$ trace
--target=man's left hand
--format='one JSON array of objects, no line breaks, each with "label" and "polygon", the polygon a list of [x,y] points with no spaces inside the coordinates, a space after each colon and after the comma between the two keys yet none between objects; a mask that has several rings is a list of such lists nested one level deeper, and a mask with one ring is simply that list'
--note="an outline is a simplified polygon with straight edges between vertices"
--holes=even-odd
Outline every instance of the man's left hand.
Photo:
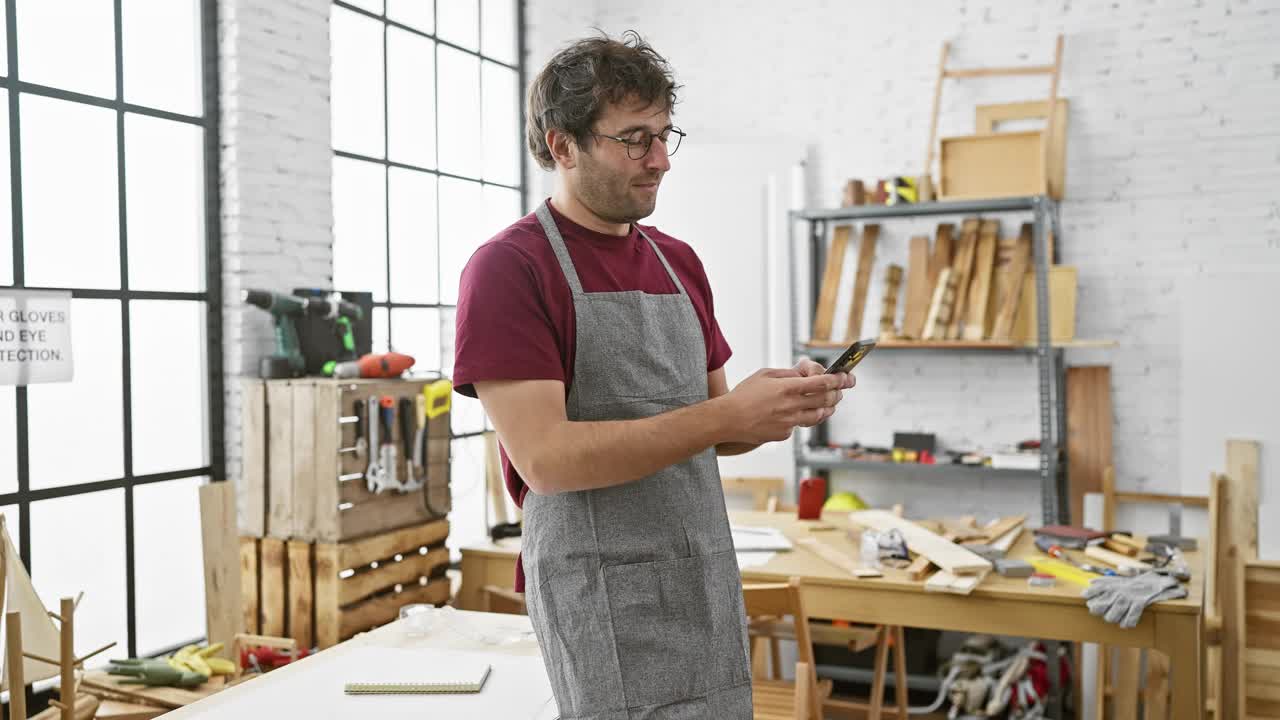
[{"label": "man's left hand", "polygon": [[[795,370],[805,377],[820,375],[826,372],[826,368],[822,365],[808,358],[802,358],[794,367]],[[856,383],[856,377],[851,373],[835,373],[843,379],[840,391],[841,398],[843,395],[843,390],[853,388]],[[824,421],[834,414],[835,410],[835,405],[823,411],[824,415],[819,422]]]}]

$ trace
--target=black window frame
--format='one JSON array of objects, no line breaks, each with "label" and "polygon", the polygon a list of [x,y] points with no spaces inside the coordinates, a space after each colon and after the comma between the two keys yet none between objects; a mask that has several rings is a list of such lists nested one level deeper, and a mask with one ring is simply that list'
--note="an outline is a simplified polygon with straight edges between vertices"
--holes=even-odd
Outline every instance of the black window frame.
[{"label": "black window frame", "polygon": [[[17,492],[0,494],[0,506],[17,505],[21,562],[32,572],[30,507],[33,502],[122,489],[125,515],[126,643],[128,656],[137,656],[137,600],[134,533],[134,487],[194,477],[208,477],[211,482],[225,481],[223,348],[222,343],[222,272],[219,179],[219,98],[216,0],[199,0],[200,56],[203,108],[200,117],[125,102],[122,15],[123,0],[113,0],[115,77],[114,98],[105,98],[23,81],[19,66],[16,0],[7,0],[5,11],[8,68],[0,77],[0,86],[8,91],[8,102],[12,229],[13,284],[1,288],[69,291],[73,299],[109,299],[120,303],[122,344],[123,473],[122,477],[32,490],[30,484],[27,386],[15,386]],[[22,95],[41,96],[114,110],[116,121],[120,289],[52,288],[25,284],[20,125],[19,108]],[[125,114],[140,115],[202,127],[205,286],[202,292],[130,290],[129,286],[125,128]],[[205,308],[208,465],[141,476],[133,472],[132,352],[130,333],[130,303],[139,300],[158,300],[204,302]]]}]

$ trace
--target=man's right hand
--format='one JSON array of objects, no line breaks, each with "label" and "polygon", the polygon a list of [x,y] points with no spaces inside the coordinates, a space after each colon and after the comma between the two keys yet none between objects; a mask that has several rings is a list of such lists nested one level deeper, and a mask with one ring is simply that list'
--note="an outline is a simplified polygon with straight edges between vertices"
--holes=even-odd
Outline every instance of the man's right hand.
[{"label": "man's right hand", "polygon": [[762,369],[745,379],[722,398],[727,414],[728,431],[732,441],[758,444],[788,439],[795,427],[812,427],[829,417],[829,411],[840,402],[846,376],[834,374],[824,374],[805,377],[795,369]]}]

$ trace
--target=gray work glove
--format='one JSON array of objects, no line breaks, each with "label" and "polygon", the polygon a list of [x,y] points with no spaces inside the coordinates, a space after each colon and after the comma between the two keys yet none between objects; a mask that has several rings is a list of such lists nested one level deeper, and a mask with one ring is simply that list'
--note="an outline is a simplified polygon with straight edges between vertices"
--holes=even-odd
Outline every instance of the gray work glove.
[{"label": "gray work glove", "polygon": [[1108,576],[1094,580],[1082,594],[1092,615],[1103,617],[1106,621],[1118,624],[1123,628],[1133,628],[1138,624],[1144,608],[1155,602],[1186,597],[1187,591],[1174,577],[1154,572],[1145,572],[1131,577]]}]

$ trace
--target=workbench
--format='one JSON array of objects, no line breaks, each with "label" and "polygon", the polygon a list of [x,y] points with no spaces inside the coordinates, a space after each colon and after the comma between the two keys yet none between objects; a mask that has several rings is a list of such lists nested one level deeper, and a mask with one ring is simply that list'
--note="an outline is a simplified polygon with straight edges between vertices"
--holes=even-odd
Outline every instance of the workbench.
[{"label": "workbench", "polygon": [[[557,715],[554,701],[538,702],[524,694],[509,697],[501,694],[502,685],[497,683],[497,662],[503,657],[527,658],[533,662],[532,668],[543,668],[541,657],[528,617],[517,615],[457,611],[449,613],[448,622],[435,622],[424,636],[410,637],[405,634],[407,620],[400,620],[359,635],[313,655],[241,683],[165,715],[164,719],[291,717],[320,718],[353,717],[338,704],[344,700],[340,686],[330,682],[334,667],[342,662],[343,656],[360,648],[427,648],[481,652],[496,657],[494,674],[479,695],[452,695],[475,702],[480,715],[497,706],[504,708],[502,717],[540,720],[553,718]],[[367,715],[387,718],[402,716],[377,709],[380,699],[392,697],[383,695],[352,698],[369,703]],[[418,710],[403,717],[423,717],[423,709]],[[391,699],[403,701],[410,696],[399,696]],[[547,682],[546,693],[550,699],[550,686]]]},{"label": "workbench", "polygon": [[[1203,706],[1201,680],[1203,561],[1201,552],[1185,553],[1192,572],[1187,598],[1148,606],[1136,628],[1126,630],[1089,614],[1079,587],[1062,581],[1050,588],[1030,587],[1025,579],[1005,578],[991,572],[969,595],[925,592],[922,581],[911,581],[903,571],[885,568],[882,578],[858,579],[799,545],[791,551],[776,553],[765,562],[742,569],[743,582],[778,582],[793,576],[801,578],[804,604],[812,618],[841,619],[867,623],[1093,643],[1158,650],[1170,658],[1171,716],[1174,720],[1200,718]],[[511,588],[519,539],[462,547],[462,585],[455,602],[459,608],[480,608],[485,584]],[[730,521],[736,526],[764,526],[778,528],[794,542],[810,536],[857,558],[857,546],[846,536],[850,526],[847,513],[828,513],[819,521],[799,521],[790,513],[730,511]],[[1023,532],[1007,556],[1017,558],[1038,555],[1030,530]]]}]

